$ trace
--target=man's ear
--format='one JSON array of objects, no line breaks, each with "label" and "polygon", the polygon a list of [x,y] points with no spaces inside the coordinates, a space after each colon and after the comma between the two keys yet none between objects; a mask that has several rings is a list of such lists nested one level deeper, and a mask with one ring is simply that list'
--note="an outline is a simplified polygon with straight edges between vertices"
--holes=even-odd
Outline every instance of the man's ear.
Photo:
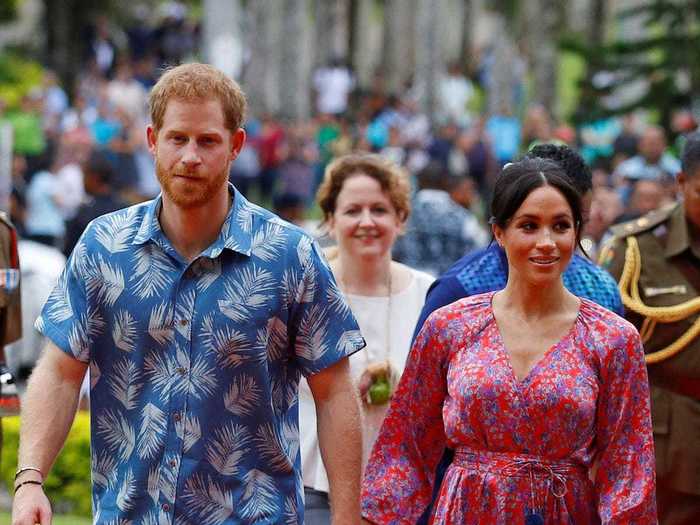
[{"label": "man's ear", "polygon": [[149,125],[146,131],[148,148],[151,154],[155,155],[157,132],[152,125]]},{"label": "man's ear", "polygon": [[230,154],[231,156],[231,160],[234,160],[239,154],[245,142],[246,138],[246,133],[242,128],[238,128],[231,136],[231,150]]}]

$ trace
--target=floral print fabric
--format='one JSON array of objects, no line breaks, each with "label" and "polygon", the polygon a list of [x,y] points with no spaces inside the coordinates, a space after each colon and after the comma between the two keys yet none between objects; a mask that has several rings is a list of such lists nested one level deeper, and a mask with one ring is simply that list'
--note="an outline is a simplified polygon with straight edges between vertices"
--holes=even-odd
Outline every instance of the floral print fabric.
[{"label": "floral print fabric", "polygon": [[[436,466],[446,446],[457,450],[454,463],[447,470],[432,516],[432,523],[505,524],[539,523],[526,517],[534,511],[548,524],[589,523],[622,524],[656,524],[654,460],[648,382],[640,338],[630,323],[583,298],[577,318],[567,335],[550,348],[522,382],[516,379],[491,308],[492,292],[467,298],[440,309],[430,316],[416,341],[369,462],[363,484],[363,516],[377,524],[414,524],[431,500]],[[589,473],[595,461],[597,468],[592,482]]]}]

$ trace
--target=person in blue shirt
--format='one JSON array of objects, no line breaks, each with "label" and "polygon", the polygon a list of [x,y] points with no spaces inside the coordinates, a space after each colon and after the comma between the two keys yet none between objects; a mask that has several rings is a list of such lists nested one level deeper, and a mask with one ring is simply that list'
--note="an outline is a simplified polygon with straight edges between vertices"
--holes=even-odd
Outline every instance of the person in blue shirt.
[{"label": "person in blue shirt", "polygon": [[[504,250],[492,241],[486,248],[468,254],[461,258],[431,285],[414,332],[414,340],[420,331],[426,319],[436,310],[462,298],[504,288],[508,278],[508,266]],[[575,295],[589,299],[606,308],[622,316],[624,311],[616,281],[604,270],[596,265],[582,253],[575,253],[563,276],[564,286]],[[587,218],[591,202],[592,184],[591,170],[576,151],[565,145],[545,143],[536,145],[527,153],[527,157],[536,157],[554,160],[561,166],[574,187],[582,195],[583,217]],[[450,450],[446,450],[437,470],[435,488],[439,490],[440,482],[453,457]],[[418,523],[422,525],[428,523],[431,506],[424,513]]]},{"label": "person in blue shirt", "polygon": [[350,377],[347,357],[365,346],[360,330],[317,244],[304,231],[246,200],[228,181],[230,166],[244,145],[245,97],[236,83],[208,64],[185,64],[165,72],[150,94],[151,122],[146,133],[162,192],[159,198],[96,218],[81,236],[35,326],[50,340],[30,380],[25,398],[13,509],[13,524],[50,523],[51,508],[41,486],[71,426],[83,377],[89,368],[92,459],[92,505],[95,523],[197,523],[215,525],[266,523],[304,523],[298,419],[298,386],[301,375],[307,378],[315,403],[322,456],[329,477],[332,518],[341,524],[358,520],[361,459],[359,403]]}]

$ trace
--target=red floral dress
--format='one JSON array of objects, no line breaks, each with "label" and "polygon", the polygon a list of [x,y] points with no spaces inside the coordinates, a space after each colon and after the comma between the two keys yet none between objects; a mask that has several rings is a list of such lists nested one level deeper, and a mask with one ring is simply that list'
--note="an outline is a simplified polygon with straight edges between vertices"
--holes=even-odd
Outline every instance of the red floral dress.
[{"label": "red floral dress", "polygon": [[467,298],[436,311],[426,322],[415,343],[366,469],[362,494],[363,517],[377,524],[414,524],[431,500],[436,467],[446,446],[455,450],[455,458],[445,474],[430,523],[465,524],[656,524],[654,455],[648,382],[640,338],[631,323],[583,298],[577,318],[568,334],[550,348],[522,382],[516,379],[495,320],[491,304],[493,292]]}]

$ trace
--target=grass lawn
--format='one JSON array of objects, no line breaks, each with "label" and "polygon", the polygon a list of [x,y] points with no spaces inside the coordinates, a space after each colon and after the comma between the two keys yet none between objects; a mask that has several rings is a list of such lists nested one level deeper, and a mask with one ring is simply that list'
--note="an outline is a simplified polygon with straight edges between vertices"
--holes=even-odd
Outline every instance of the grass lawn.
[{"label": "grass lawn", "polygon": [[[65,515],[54,515],[52,522],[53,525],[91,525],[92,521],[88,518]],[[0,525],[9,525],[11,522],[11,514],[6,512],[0,512]]]}]

